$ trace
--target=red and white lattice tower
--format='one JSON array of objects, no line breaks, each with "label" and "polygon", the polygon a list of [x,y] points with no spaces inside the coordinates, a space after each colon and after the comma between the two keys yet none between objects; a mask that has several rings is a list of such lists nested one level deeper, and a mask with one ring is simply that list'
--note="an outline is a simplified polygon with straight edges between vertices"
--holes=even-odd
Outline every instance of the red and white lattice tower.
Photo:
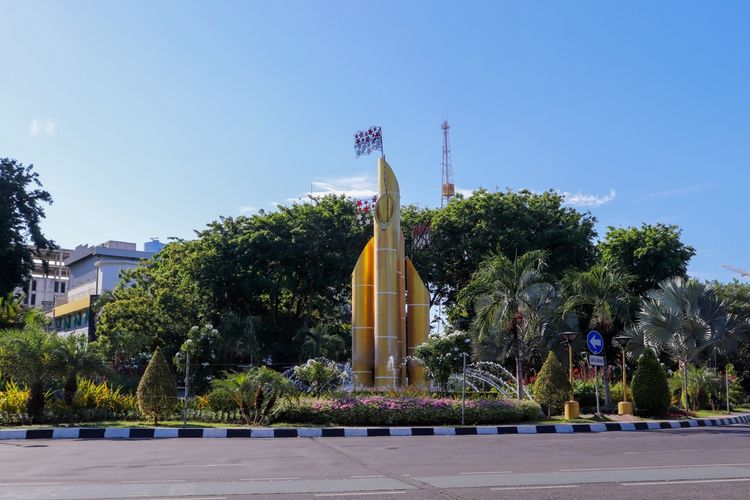
[{"label": "red and white lattice tower", "polygon": [[453,175],[450,155],[449,132],[449,125],[446,119],[443,123],[441,127],[443,131],[442,165],[441,205],[441,207],[445,206],[455,194],[455,185],[453,179]]}]

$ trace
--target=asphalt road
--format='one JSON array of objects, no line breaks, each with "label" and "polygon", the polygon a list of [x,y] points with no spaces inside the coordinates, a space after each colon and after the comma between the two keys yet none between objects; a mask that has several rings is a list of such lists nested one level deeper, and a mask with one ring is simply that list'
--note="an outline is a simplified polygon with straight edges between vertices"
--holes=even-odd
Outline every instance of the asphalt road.
[{"label": "asphalt road", "polygon": [[730,427],[590,434],[569,434],[293,439],[219,439],[0,441],[0,498],[140,498],[217,500],[243,498],[421,498],[573,498],[750,499],[750,426],[739,425]]}]

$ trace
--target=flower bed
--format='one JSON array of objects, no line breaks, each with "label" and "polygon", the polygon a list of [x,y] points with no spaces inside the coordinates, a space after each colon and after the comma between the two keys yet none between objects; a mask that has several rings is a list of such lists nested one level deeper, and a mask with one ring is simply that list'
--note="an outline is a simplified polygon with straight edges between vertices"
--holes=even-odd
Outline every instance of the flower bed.
[{"label": "flower bed", "polygon": [[[303,398],[283,403],[274,411],[274,421],[295,424],[334,425],[349,426],[450,425],[461,424],[461,400],[447,398],[364,396],[335,399],[325,399]],[[466,401],[465,412],[465,424],[470,425],[499,425],[534,420],[540,415],[540,407],[536,402],[502,399],[474,399]]]}]

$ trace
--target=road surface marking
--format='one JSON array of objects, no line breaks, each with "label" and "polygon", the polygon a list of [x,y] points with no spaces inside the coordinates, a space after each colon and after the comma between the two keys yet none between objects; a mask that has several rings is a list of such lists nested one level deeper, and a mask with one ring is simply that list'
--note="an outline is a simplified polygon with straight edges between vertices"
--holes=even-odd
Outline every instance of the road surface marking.
[{"label": "road surface marking", "polygon": [[511,471],[484,471],[480,472],[460,472],[459,475],[480,475],[505,474],[509,474],[513,472]]},{"label": "road surface marking", "polygon": [[165,497],[163,498],[151,498],[148,500],[226,500],[227,497]]},{"label": "road surface marking", "polygon": [[52,485],[58,485],[62,483],[56,482],[35,482],[31,483],[31,482],[27,483],[21,482],[16,482],[14,483],[0,483],[0,487],[7,486],[29,486]]},{"label": "road surface marking", "polygon": [[659,469],[684,468],[713,467],[711,468],[726,466],[750,466],[750,463],[719,464],[697,464],[675,465],[649,466],[618,467],[600,468],[588,468],[566,469],[559,469],[558,472],[585,472],[604,471],[627,470]]},{"label": "road surface marking", "polygon": [[380,478],[385,477],[384,475],[352,475],[351,478]]},{"label": "road surface marking", "polygon": [[150,483],[182,483],[186,481],[182,479],[172,479],[174,480],[166,479],[161,480],[125,480],[121,482],[127,484]]},{"label": "road surface marking", "polygon": [[733,482],[746,482],[750,481],[750,478],[735,478],[733,479],[715,479],[693,480],[674,480],[646,482],[640,482],[620,483],[624,486],[644,486],[653,485],[676,484],[693,484],[710,483]]},{"label": "road surface marking", "polygon": [[528,486],[506,487],[502,487],[490,488],[490,490],[495,491],[518,490],[535,490],[548,489],[571,488],[578,488],[578,485],[553,485],[551,486]]},{"label": "road surface marking", "polygon": [[384,491],[362,492],[339,493],[317,494],[313,497],[329,497],[352,496],[361,496],[384,495],[403,494],[407,492],[404,490],[394,490],[390,491]]},{"label": "road surface marking", "polygon": [[265,481],[284,480],[296,480],[300,478],[296,477],[267,477],[265,478],[252,478],[240,479],[243,481]]}]

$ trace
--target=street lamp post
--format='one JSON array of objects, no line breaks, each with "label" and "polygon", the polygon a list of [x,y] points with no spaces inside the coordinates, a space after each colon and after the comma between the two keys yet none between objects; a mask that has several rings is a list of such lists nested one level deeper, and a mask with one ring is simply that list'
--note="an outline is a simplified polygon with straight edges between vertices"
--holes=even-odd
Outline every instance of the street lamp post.
[{"label": "street lamp post", "polygon": [[581,333],[569,331],[560,333],[560,335],[567,344],[569,357],[569,372],[570,394],[570,400],[564,403],[564,416],[566,420],[578,418],[580,411],[579,403],[574,400],[573,385],[573,364],[572,343]]},{"label": "street lamp post", "polygon": [[465,400],[466,390],[465,392],[466,384],[466,359],[468,354],[464,352],[462,353],[463,363],[462,388],[462,392],[461,415],[461,425],[465,425]]},{"label": "street lamp post", "polygon": [[633,404],[628,401],[627,394],[626,355],[626,347],[631,339],[627,336],[618,336],[613,339],[621,346],[622,356],[622,375],[623,397],[623,401],[618,402],[618,415],[633,415]]}]

